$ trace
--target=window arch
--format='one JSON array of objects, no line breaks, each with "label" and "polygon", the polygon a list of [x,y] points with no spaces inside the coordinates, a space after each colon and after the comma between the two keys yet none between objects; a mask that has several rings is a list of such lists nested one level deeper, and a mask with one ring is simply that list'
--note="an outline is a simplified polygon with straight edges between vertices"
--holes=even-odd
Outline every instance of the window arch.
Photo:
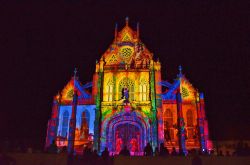
[{"label": "window arch", "polygon": [[69,122],[69,115],[68,111],[65,111],[63,114],[62,127],[62,131],[61,136],[63,137],[67,137],[68,128]]},{"label": "window arch", "polygon": [[173,115],[170,109],[166,109],[163,115],[164,119],[165,128],[167,125],[168,127],[172,127],[173,125]]},{"label": "window arch", "polygon": [[190,110],[187,110],[186,114],[187,120],[187,127],[192,127],[193,125],[193,115],[192,110],[188,109]]},{"label": "window arch", "polygon": [[90,117],[88,111],[86,111],[86,110],[82,112],[81,117],[81,134],[80,139],[88,139],[89,129],[89,119]]},{"label": "window arch", "polygon": [[108,101],[112,101],[113,99],[113,92],[114,84],[112,80],[109,80],[108,84],[107,82],[108,90],[107,88],[108,92]]},{"label": "window arch", "polygon": [[171,111],[171,109],[166,109],[163,114],[164,128],[164,136],[166,141],[171,140],[175,139],[174,138],[174,134],[173,121],[173,115]]},{"label": "window arch", "polygon": [[129,100],[132,101],[134,100],[134,82],[130,79],[126,77],[122,79],[119,83],[119,100],[122,96],[122,89],[124,88],[128,88],[129,94]]},{"label": "window arch", "polygon": [[139,95],[140,101],[146,101],[147,99],[147,83],[145,79],[142,79],[139,86]]}]

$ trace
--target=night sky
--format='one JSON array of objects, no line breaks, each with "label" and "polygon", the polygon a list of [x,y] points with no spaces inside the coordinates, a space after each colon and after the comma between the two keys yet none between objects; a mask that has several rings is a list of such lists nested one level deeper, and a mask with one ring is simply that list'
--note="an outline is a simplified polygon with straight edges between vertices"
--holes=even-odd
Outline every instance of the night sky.
[{"label": "night sky", "polygon": [[26,140],[30,143],[43,145],[45,141],[47,121],[50,117],[53,96],[67,84],[73,74],[74,67],[79,68],[78,76],[82,83],[90,82],[95,69],[95,61],[100,58],[114,38],[114,29],[116,22],[120,31],[125,24],[125,17],[129,16],[129,25],[135,29],[137,21],[140,22],[140,37],[150,51],[154,53],[154,59],[160,58],[162,66],[162,76],[164,80],[172,81],[178,72],[178,65],[183,65],[183,72],[193,85],[205,94],[206,111],[209,122],[211,136],[212,140],[250,139],[250,110],[249,105],[250,87],[250,12],[247,1],[218,1],[214,2],[206,0],[199,1],[173,0],[162,2],[145,2],[141,0],[134,1],[130,0],[120,2],[108,0],[104,1],[98,0],[83,1],[79,0],[65,0],[52,3],[47,1],[33,3],[35,1],[0,2],[0,47],[1,63],[0,67],[1,79],[0,139],[8,138],[12,141]]}]

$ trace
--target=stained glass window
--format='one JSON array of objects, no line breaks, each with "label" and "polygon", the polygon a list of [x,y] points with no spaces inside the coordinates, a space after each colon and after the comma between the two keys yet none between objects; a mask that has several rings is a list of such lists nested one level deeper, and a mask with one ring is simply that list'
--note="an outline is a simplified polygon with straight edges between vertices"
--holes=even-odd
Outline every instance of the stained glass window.
[{"label": "stained glass window", "polygon": [[132,48],[128,47],[123,47],[122,49],[121,47],[119,54],[120,52],[120,55],[124,58],[128,58],[132,55],[133,51]]}]

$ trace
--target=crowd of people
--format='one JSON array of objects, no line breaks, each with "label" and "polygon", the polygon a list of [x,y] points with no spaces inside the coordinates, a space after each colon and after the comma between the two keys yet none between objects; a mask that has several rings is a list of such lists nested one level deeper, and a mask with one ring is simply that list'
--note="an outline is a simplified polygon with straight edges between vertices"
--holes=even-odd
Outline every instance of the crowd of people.
[{"label": "crowd of people", "polygon": [[[114,157],[119,156],[134,156],[136,155],[132,155],[127,146],[123,146],[123,147],[119,153],[115,155],[109,152],[107,147],[100,153],[97,152],[97,150],[93,150],[89,147],[85,147],[82,153],[82,154],[83,155],[74,153],[75,154],[68,154],[67,151],[67,147],[60,148],[60,150],[56,145],[54,141],[47,149],[44,153],[52,154],[56,154],[63,153],[68,156],[68,164],[78,164],[83,161],[87,164],[98,164],[102,163],[107,164],[113,164]],[[153,147],[148,142],[143,151],[143,154],[139,154],[142,156],[152,156],[156,157],[157,156],[161,157],[176,156],[190,156],[194,157],[198,161],[202,160],[198,157],[201,156],[250,156],[250,149],[247,143],[243,144],[244,143],[239,143],[235,149],[235,151],[233,154],[228,152],[224,153],[221,152],[223,151],[218,150],[216,154],[214,151],[207,152],[203,152],[195,150],[196,149],[191,150],[184,154],[183,152],[178,152],[174,146],[171,150],[171,151],[166,148],[163,143],[161,143],[159,149],[157,146],[154,150]],[[0,164],[15,164],[15,160],[9,156],[8,152],[17,152],[34,153],[33,149],[31,147],[27,147],[22,149],[11,149],[5,146],[0,146]]]},{"label": "crowd of people", "polygon": [[[197,165],[201,164],[202,160],[201,160],[200,156],[216,156],[213,151],[209,152],[204,152],[198,151],[194,149],[187,152],[189,153],[185,154],[177,151],[175,147],[172,148],[171,152],[165,147],[163,143],[160,144],[160,148],[158,150],[157,146],[154,151],[152,147],[149,142],[145,147],[143,152],[143,156],[152,156],[157,157],[157,156],[161,157],[180,156],[192,157],[192,163],[193,165]],[[96,150],[92,152],[90,148],[86,147],[85,149],[84,147],[83,155],[79,157],[75,157],[71,159],[68,160],[74,162],[75,162],[83,160],[85,163],[94,164],[104,163],[107,164],[112,164],[114,157],[119,156],[133,156],[130,153],[129,149],[125,145],[121,151],[120,151],[119,155],[116,155],[110,154],[107,147],[99,155]],[[249,148],[246,144],[244,148],[238,148],[235,153],[235,156],[250,156],[250,152]],[[232,155],[224,155],[220,153],[216,155],[219,156],[234,156]]]}]

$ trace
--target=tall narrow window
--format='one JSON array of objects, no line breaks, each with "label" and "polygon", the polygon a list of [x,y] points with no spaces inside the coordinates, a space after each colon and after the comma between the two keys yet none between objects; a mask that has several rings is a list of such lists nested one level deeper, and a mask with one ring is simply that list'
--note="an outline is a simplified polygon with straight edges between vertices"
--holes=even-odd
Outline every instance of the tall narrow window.
[{"label": "tall narrow window", "polygon": [[172,113],[170,109],[166,109],[164,113],[164,122],[167,124],[164,126],[172,127],[173,125],[173,117]]},{"label": "tall narrow window", "polygon": [[164,126],[164,134],[165,140],[168,140],[166,141],[174,139],[174,135],[173,120],[173,115],[170,109],[166,109],[164,112],[163,116]]},{"label": "tall narrow window", "polygon": [[193,115],[192,110],[188,109],[190,110],[187,110],[186,114],[187,120],[187,138],[189,139],[193,139],[194,135],[193,120]]},{"label": "tall narrow window", "polygon": [[142,79],[139,86],[139,97],[140,101],[146,101],[147,99],[147,83],[145,79]]},{"label": "tall narrow window", "polygon": [[142,92],[143,96],[142,95],[142,100],[145,101],[147,100],[147,87],[145,83],[143,86],[142,84],[142,90],[143,88]]},{"label": "tall narrow window", "polygon": [[187,127],[192,127],[193,125],[193,115],[192,110],[188,109],[190,110],[187,110],[186,117],[187,115]]},{"label": "tall narrow window", "polygon": [[80,139],[88,139],[89,127],[89,113],[87,111],[83,111],[81,117],[81,134]]},{"label": "tall narrow window", "polygon": [[108,85],[108,90],[107,88],[108,92],[108,101],[112,101],[113,99],[113,90],[114,84],[113,86],[113,81],[110,80],[107,85]]},{"label": "tall narrow window", "polygon": [[63,114],[62,129],[61,136],[66,138],[67,136],[69,121],[69,115],[68,111],[65,111]]}]

